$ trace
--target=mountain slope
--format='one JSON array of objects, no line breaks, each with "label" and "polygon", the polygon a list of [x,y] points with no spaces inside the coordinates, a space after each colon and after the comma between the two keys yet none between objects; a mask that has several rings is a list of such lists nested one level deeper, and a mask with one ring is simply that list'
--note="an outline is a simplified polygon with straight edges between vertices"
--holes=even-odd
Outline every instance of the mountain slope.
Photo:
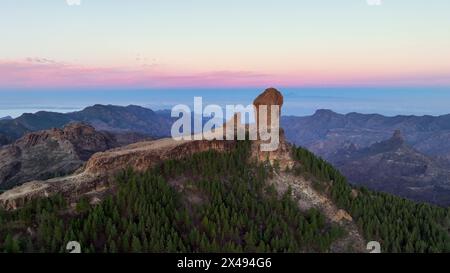
[{"label": "mountain slope", "polygon": [[150,109],[138,106],[132,105],[124,107],[109,105],[93,105],[95,106],[85,108],[83,111],[67,114],[71,119],[88,123],[100,130],[117,132],[121,132],[125,131],[130,132],[136,132],[150,135],[156,137],[160,137],[169,136],[172,123],[171,115],[164,112],[155,112]]},{"label": "mountain slope", "polygon": [[21,138],[11,145],[0,147],[0,189],[7,189],[25,182],[33,180],[45,179],[57,176],[70,174],[82,166],[94,153],[107,150],[125,144],[137,139],[130,135],[124,137],[110,133],[96,131],[93,127],[84,124],[76,123],[67,124],[63,129],[54,129],[30,133]]},{"label": "mountain slope", "polygon": [[306,147],[315,153],[325,158],[334,153],[343,146],[350,142],[359,148],[366,147],[389,138],[395,130],[401,130],[407,143],[420,152],[431,156],[450,157],[450,115],[445,115],[436,117],[432,116],[403,116],[387,117],[376,114],[365,114],[351,113],[344,115],[336,113],[330,110],[318,110],[314,115],[303,117],[282,117],[281,121],[281,125],[285,130],[286,136],[292,143]]},{"label": "mountain slope", "polygon": [[[450,115],[436,117],[428,116],[419,117],[415,116],[406,116],[386,117],[374,114],[370,115],[352,113],[345,115],[337,114],[330,110],[318,110],[314,115],[307,117],[283,117],[281,123],[284,127],[287,139],[295,144],[303,146],[337,166],[349,179],[352,183],[410,198],[414,200],[448,206],[450,202],[450,141]],[[387,141],[394,131],[402,132],[402,138],[394,137]]]},{"label": "mountain slope", "polygon": [[297,174],[311,174],[316,188],[328,194],[335,205],[348,211],[356,222],[362,235],[369,241],[379,241],[383,252],[403,252],[412,253],[435,252],[450,253],[450,209],[438,207],[426,204],[420,204],[393,195],[371,191],[364,188],[356,188],[347,183],[347,179],[336,169],[330,164],[303,148],[296,148],[293,157],[303,164],[294,170]]},{"label": "mountain slope", "polygon": [[447,206],[450,205],[450,170],[438,160],[426,156],[412,148],[404,141],[400,131],[396,131],[390,139],[376,143],[368,147],[361,149],[342,150],[338,152],[330,158],[331,162],[353,183],[357,185],[363,185],[375,190],[387,192],[419,201],[425,201]]},{"label": "mountain slope", "polygon": [[41,130],[45,130],[53,128],[60,128],[71,122],[81,122],[90,124],[99,131],[124,132],[134,132],[143,134],[157,138],[170,135],[170,131],[172,120],[169,113],[163,111],[155,112],[149,109],[138,106],[131,105],[126,107],[107,105],[95,105],[78,112],[62,114],[63,113],[47,112],[42,111],[34,114],[25,114],[13,120],[4,120],[0,121],[0,145],[11,143],[27,133]]},{"label": "mountain slope", "polygon": [[[140,174],[130,171],[123,172],[114,183],[116,195],[105,198],[99,205],[90,206],[88,199],[82,199],[71,213],[66,213],[65,217],[69,221],[62,221],[57,211],[67,210],[67,206],[62,198],[42,200],[26,205],[21,213],[6,213],[2,217],[6,223],[5,227],[21,221],[29,224],[42,217],[48,220],[37,222],[31,233],[13,233],[7,228],[0,229],[0,234],[4,234],[6,238],[15,238],[0,244],[0,249],[8,251],[35,251],[40,249],[49,252],[63,251],[64,242],[68,240],[79,240],[83,247],[83,252],[298,252],[322,252],[330,250],[346,233],[337,223],[329,222],[318,209],[300,210],[288,192],[280,196],[274,188],[266,184],[265,180],[272,175],[273,170],[247,161],[250,146],[248,142],[240,142],[232,149],[223,153],[212,151],[198,153],[180,160],[169,160],[147,172]],[[49,214],[45,215],[37,208],[44,205],[51,209]],[[18,215],[31,215],[29,218]]]},{"label": "mountain slope", "polygon": [[240,142],[223,152],[208,150],[179,159],[162,161],[146,172],[124,171],[109,185],[109,190],[101,196],[90,193],[69,201],[58,194],[50,198],[41,198],[30,200],[23,207],[11,212],[0,211],[0,234],[6,239],[0,243],[0,249],[9,252],[32,252],[36,251],[55,252],[64,251],[65,242],[75,240],[81,243],[83,252],[329,252],[343,252],[364,251],[365,241],[376,240],[380,242],[383,252],[450,252],[450,239],[448,231],[450,216],[448,210],[427,205],[419,204],[386,194],[380,194],[362,189],[352,189],[341,175],[333,167],[302,148],[294,148],[292,152],[296,163],[290,170],[282,171],[275,165],[248,160],[251,147],[248,143]]}]

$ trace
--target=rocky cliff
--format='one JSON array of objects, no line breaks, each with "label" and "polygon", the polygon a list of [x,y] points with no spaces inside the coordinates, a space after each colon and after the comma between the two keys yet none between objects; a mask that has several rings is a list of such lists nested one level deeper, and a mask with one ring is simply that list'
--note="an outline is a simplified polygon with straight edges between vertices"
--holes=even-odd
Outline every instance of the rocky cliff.
[{"label": "rocky cliff", "polygon": [[[61,129],[52,129],[30,133],[21,138],[14,143],[0,148],[0,189],[7,189],[19,184],[32,180],[41,179],[45,179],[70,174],[79,168],[95,153],[117,147],[123,143],[122,137],[118,142],[118,137],[110,133],[97,131],[91,126],[80,123],[71,123]],[[129,140],[134,140],[130,136]]]}]

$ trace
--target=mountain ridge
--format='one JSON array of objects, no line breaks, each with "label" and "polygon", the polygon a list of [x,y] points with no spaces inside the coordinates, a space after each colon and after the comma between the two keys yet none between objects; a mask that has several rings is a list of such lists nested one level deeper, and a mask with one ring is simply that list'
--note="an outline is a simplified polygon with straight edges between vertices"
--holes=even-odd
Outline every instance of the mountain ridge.
[{"label": "mountain ridge", "polygon": [[344,147],[328,159],[354,184],[368,187],[375,190],[386,192],[421,202],[429,202],[446,206],[450,205],[450,171],[440,160],[424,155],[407,144],[399,130],[396,130],[392,137],[386,140],[372,144],[371,146],[358,149],[351,146]]},{"label": "mountain ridge", "polygon": [[40,111],[33,114],[29,113],[24,114],[15,119],[0,121],[0,145],[10,144],[27,133],[54,128],[60,128],[69,123],[74,122],[81,122],[90,124],[99,131],[124,132],[131,132],[144,134],[156,138],[169,136],[172,123],[172,119],[167,112],[160,111],[156,112],[150,109],[135,105],[124,106],[106,105],[97,104],[87,107],[81,111],[66,113],[61,113],[44,111]]},{"label": "mountain ridge", "polygon": [[423,153],[429,156],[440,157],[450,159],[450,119],[450,114],[438,116],[428,116],[400,115],[392,117],[388,117],[377,114],[361,114],[355,113],[343,114],[339,114],[329,110],[318,110],[314,115],[301,117],[287,116],[282,116],[281,123],[285,130],[287,138],[296,145],[300,145],[306,147],[318,155],[326,158],[350,142],[360,148],[369,146],[377,142],[390,138],[393,132],[397,130],[401,131],[406,142],[414,148]]}]

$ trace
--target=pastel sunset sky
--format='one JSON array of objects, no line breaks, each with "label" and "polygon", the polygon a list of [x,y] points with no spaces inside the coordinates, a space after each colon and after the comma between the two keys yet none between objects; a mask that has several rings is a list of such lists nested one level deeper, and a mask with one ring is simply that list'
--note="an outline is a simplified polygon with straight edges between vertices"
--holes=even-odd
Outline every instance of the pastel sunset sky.
[{"label": "pastel sunset sky", "polygon": [[128,0],[81,0],[81,6],[68,6],[65,0],[0,0],[0,91],[6,89],[109,87],[169,88],[194,87],[314,86],[450,86],[450,0],[384,0],[382,6],[369,6],[366,0]]}]

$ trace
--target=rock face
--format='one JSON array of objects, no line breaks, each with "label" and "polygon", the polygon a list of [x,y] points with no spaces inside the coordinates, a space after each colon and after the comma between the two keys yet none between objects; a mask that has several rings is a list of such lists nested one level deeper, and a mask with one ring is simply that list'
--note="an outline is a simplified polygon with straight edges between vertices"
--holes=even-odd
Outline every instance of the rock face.
[{"label": "rock face", "polygon": [[113,175],[125,168],[132,168],[138,171],[145,171],[163,161],[171,159],[179,159],[197,153],[210,150],[215,150],[221,152],[231,150],[235,145],[237,141],[186,141],[188,140],[178,141],[169,138],[154,141],[140,142],[123,147],[95,154],[86,164],[85,172],[90,174],[99,175]]},{"label": "rock face", "polygon": [[298,207],[303,211],[307,211],[312,208],[315,208],[320,210],[329,222],[331,222],[340,226],[346,231],[346,235],[341,238],[331,246],[331,252],[365,252],[365,242],[363,237],[359,232],[359,230],[353,219],[349,213],[339,208],[323,193],[316,190],[312,184],[312,181],[302,176],[293,175],[292,173],[284,172],[277,172],[269,181],[282,196],[284,194],[289,190],[294,201],[298,203]]},{"label": "rock face", "polygon": [[[271,122],[272,118],[271,114],[271,110],[270,110],[272,106],[278,106],[279,108],[278,115],[278,119],[281,115],[281,108],[283,104],[283,97],[281,93],[277,89],[273,88],[268,88],[254,100],[253,104],[255,107],[255,115],[258,126],[261,123],[265,124],[269,127],[271,126]],[[259,113],[261,106],[267,106],[267,113],[268,113],[267,117],[259,117]]]},{"label": "rock face", "polygon": [[17,185],[31,180],[44,179],[70,174],[82,166],[94,153],[107,150],[116,147],[120,145],[114,134],[103,132],[98,132],[91,126],[79,123],[67,124],[63,129],[54,129],[30,133],[18,140],[13,144],[0,148],[0,189],[7,189]]},{"label": "rock face", "polygon": [[[281,115],[281,111],[284,101],[282,94],[276,88],[268,88],[254,100],[253,104],[255,108],[256,123],[258,127],[262,124],[266,124],[268,129],[273,131],[272,124],[272,119],[275,118],[279,120]],[[290,156],[291,145],[286,142],[283,129],[278,126],[279,134],[279,141],[278,150],[267,152],[261,151],[258,146],[260,146],[263,142],[259,140],[253,143],[253,154],[258,160],[263,161],[268,160],[272,164],[278,164],[281,168],[292,167],[293,163]],[[267,116],[260,116],[259,113],[261,106],[267,106]],[[279,110],[276,116],[272,116],[271,107],[273,106],[278,106]]]}]

